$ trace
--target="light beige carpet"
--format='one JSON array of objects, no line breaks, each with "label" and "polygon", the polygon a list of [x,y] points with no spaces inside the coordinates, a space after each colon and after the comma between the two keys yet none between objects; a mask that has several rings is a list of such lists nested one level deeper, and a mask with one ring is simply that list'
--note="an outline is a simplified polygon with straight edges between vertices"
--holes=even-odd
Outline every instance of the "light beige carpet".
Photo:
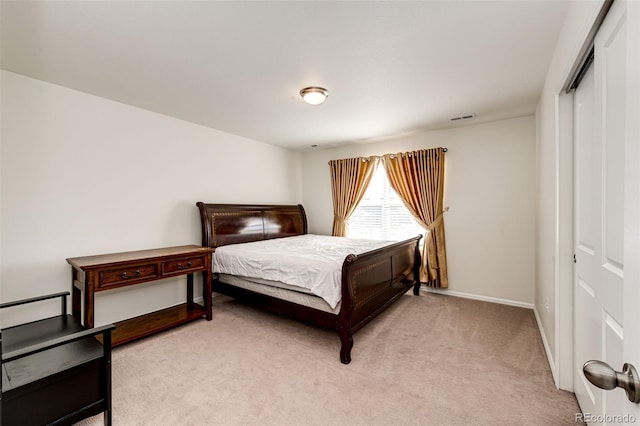
[{"label": "light beige carpet", "polygon": [[[354,336],[351,365],[342,365],[339,360],[339,338],[334,333],[245,306],[227,297],[215,297],[213,321],[198,321],[115,349],[113,355],[113,419],[115,425],[546,425],[575,424],[575,415],[579,408],[573,394],[555,389],[532,310],[447,296],[424,293],[418,297],[408,294]],[[80,423],[84,425],[103,424],[101,415]]]}]

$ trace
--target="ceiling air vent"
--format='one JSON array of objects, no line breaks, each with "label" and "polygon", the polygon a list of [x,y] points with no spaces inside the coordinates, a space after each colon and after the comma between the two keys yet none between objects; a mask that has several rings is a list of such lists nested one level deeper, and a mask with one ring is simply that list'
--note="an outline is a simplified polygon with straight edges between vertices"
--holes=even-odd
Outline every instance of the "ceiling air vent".
[{"label": "ceiling air vent", "polygon": [[450,121],[454,122],[457,121],[465,120],[470,119],[475,117],[477,115],[474,113],[472,114],[464,115],[456,117],[450,118]]}]

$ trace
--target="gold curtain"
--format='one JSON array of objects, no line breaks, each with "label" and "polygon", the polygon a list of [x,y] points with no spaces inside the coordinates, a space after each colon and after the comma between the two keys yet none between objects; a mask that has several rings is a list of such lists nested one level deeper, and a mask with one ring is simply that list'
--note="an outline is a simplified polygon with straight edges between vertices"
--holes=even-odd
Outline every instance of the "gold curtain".
[{"label": "gold curtain", "polygon": [[333,160],[329,162],[331,174],[331,181],[333,201],[334,216],[332,236],[346,236],[348,228],[348,219],[355,210],[364,195],[366,189],[370,182],[378,163],[377,158],[359,158]]},{"label": "gold curtain", "polygon": [[448,288],[448,282],[443,214],[444,166],[444,152],[442,148],[433,149],[385,155],[383,159],[384,165],[390,184],[402,199],[405,205],[421,226],[427,230],[422,251],[422,262],[420,274],[420,280],[433,287]]}]

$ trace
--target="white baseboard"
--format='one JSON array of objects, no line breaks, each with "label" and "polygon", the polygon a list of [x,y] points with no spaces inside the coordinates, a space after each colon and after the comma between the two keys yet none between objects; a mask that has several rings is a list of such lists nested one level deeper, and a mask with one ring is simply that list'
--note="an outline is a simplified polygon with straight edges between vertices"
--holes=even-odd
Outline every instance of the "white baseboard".
[{"label": "white baseboard", "polygon": [[536,308],[533,308],[534,314],[538,327],[548,361],[556,387],[559,389],[558,382],[558,373],[556,365],[553,357],[551,353],[547,338],[542,325],[540,317]]},{"label": "white baseboard", "polygon": [[[534,309],[534,304],[529,303],[485,296],[461,292],[453,291],[446,289],[436,289],[424,286],[421,286],[421,291],[429,292],[453,296],[484,301],[530,309]],[[198,303],[203,303],[203,297],[199,297],[193,300]],[[214,298],[221,295],[213,291],[212,296]]]},{"label": "white baseboard", "polygon": [[423,285],[421,287],[421,291],[429,292],[433,293],[465,298],[501,304],[525,308],[530,309],[534,309],[534,304],[506,299],[497,298],[485,296],[462,292],[454,291],[447,289],[437,289],[428,287]]},{"label": "white baseboard", "polygon": [[[204,298],[201,296],[199,297],[194,298],[194,302],[201,304],[203,304]],[[212,291],[212,299],[214,299],[217,297],[221,296],[221,294],[214,291],[213,293]]]}]

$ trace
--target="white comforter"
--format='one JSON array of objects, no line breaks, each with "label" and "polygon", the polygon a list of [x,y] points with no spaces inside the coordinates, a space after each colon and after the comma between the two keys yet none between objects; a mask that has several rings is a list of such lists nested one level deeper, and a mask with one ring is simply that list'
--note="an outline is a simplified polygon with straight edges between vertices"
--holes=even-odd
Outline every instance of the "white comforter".
[{"label": "white comforter", "polygon": [[213,272],[282,282],[307,289],[314,294],[324,299],[334,309],[341,298],[341,268],[347,254],[361,254],[388,245],[392,241],[377,241],[307,234],[304,235],[217,247],[213,259]]}]

